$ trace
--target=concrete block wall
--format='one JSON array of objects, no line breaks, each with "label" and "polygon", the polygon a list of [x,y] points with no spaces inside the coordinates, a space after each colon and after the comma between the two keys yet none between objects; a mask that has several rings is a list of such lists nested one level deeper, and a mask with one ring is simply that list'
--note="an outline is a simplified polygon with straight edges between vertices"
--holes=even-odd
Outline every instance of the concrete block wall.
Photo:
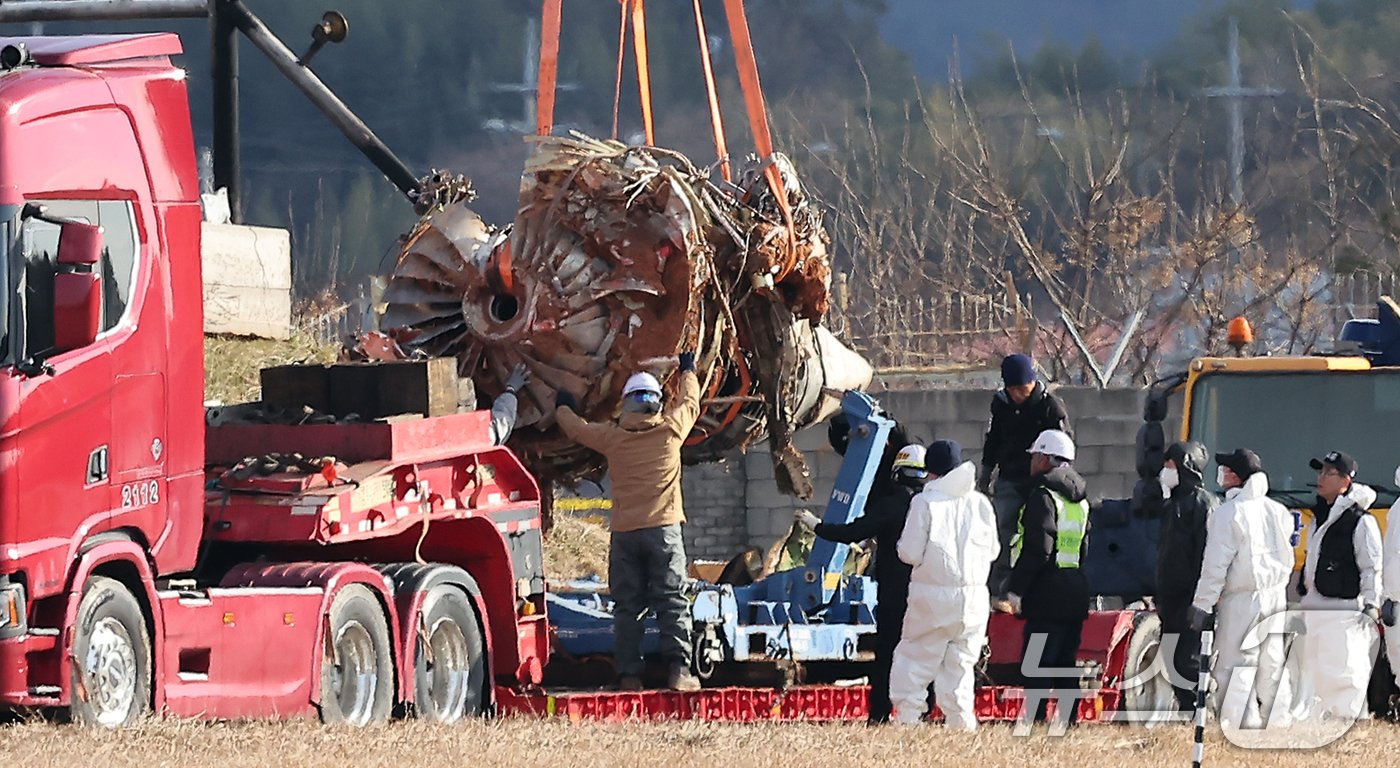
[{"label": "concrete block wall", "polygon": [[736,456],[718,463],[685,468],[682,477],[682,492],[688,520],[684,532],[687,555],[692,559],[729,559],[747,546],[748,538],[745,522],[745,499],[749,485],[744,456]]},{"label": "concrete block wall", "polygon": [[[770,458],[765,450],[754,450],[721,464],[685,468],[684,488],[688,518],[687,545],[691,558],[727,559],[747,545],[766,547],[789,530],[794,509],[807,508],[820,515],[841,461],[827,444],[824,424],[799,433],[794,441],[810,462],[815,490],[814,499],[805,502],[780,494],[775,486]],[[1091,499],[1129,497],[1135,480],[1135,437],[1141,422],[1144,389],[1061,388],[1055,391],[1066,403],[1079,452],[1077,467],[1086,478]],[[883,406],[910,429],[913,437],[925,443],[935,439],[956,439],[964,448],[964,458],[979,464],[992,393],[986,390],[931,389],[920,391],[887,392],[877,396]]]}]

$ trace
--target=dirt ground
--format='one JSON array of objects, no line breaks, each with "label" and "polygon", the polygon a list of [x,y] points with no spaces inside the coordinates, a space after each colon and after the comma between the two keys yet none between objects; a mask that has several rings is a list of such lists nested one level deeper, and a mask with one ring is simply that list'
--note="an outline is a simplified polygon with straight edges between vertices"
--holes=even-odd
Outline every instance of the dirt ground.
[{"label": "dirt ground", "polygon": [[[1121,725],[1089,725],[1057,738],[1038,731],[1027,737],[1016,737],[1008,725],[985,726],[974,735],[944,733],[938,726],[912,728],[793,724],[734,725],[690,722],[663,724],[601,724],[507,718],[446,727],[404,723],[364,730],[329,729],[310,722],[239,724],[152,722],[118,733],[95,733],[70,726],[34,723],[0,727],[0,762],[26,768],[99,768],[189,766],[232,768],[239,766],[395,766],[562,766],[572,768],[639,766],[930,766],[1122,768],[1190,764],[1192,730],[1183,725],[1148,730]],[[1400,750],[1400,726],[1369,724],[1355,727],[1343,740],[1319,751],[1249,751],[1227,746],[1216,732],[1207,743],[1207,766],[1272,766],[1387,765]]]}]

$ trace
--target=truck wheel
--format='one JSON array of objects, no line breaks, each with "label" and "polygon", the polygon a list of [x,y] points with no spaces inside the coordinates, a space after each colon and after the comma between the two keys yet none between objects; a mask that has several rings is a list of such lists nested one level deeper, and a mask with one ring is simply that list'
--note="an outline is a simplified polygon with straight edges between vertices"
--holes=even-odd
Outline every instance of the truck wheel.
[{"label": "truck wheel", "polygon": [[392,650],[387,620],[379,602],[367,587],[356,584],[345,587],[338,592],[330,608],[321,679],[320,712],[323,723],[361,726],[388,721],[394,698]]},{"label": "truck wheel", "polygon": [[86,584],[79,606],[71,656],[71,718],[82,725],[115,728],[130,725],[149,711],[152,681],[151,646],[145,619],[139,603],[125,586],[110,577],[94,576]]},{"label": "truck wheel", "polygon": [[1170,659],[1158,660],[1162,647],[1162,631],[1160,619],[1155,613],[1142,613],[1136,618],[1128,642],[1122,679],[1132,686],[1123,690],[1123,709],[1127,712],[1149,717],[1155,713],[1176,712],[1177,704],[1174,691],[1167,673]]},{"label": "truck wheel", "polygon": [[472,606],[466,594],[456,585],[440,584],[431,588],[424,600],[418,622],[414,672],[415,678],[415,715],[419,718],[438,723],[454,723],[466,716],[474,716],[483,712],[483,695],[486,670],[483,638]]}]

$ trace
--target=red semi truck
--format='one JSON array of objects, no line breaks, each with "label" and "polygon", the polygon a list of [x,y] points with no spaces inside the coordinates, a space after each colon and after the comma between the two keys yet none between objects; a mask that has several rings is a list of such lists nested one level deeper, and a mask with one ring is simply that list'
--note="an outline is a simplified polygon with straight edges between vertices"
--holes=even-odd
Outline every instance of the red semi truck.
[{"label": "red semi truck", "polygon": [[[182,47],[173,34],[0,38],[0,226],[5,254],[0,415],[0,705],[11,708],[62,708],[83,722],[117,726],[153,710],[181,716],[274,717],[318,712],[326,722],[375,723],[401,709],[446,722],[488,707],[495,683],[517,686],[539,682],[548,652],[540,553],[539,486],[509,450],[491,445],[486,413],[358,424],[205,426],[200,260],[201,214],[185,76],[170,60]],[[281,452],[328,458],[322,466],[259,474],[231,471],[243,458]]]}]

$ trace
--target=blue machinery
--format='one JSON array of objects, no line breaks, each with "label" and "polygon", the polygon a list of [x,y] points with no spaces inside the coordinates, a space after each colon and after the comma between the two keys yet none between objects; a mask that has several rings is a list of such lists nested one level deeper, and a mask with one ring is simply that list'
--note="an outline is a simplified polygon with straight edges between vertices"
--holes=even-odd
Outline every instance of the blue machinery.
[{"label": "blue machinery", "polygon": [[[719,664],[731,661],[852,661],[858,658],[862,637],[875,631],[876,584],[870,577],[842,575],[850,546],[817,538],[805,564],[742,586],[701,584],[690,607],[695,637],[695,666],[702,677],[711,674]],[[858,391],[847,391],[841,405],[851,426],[847,450],[822,518],[825,523],[847,523],[862,515],[894,422],[883,414],[875,400]],[[549,613],[560,648],[574,657],[612,653],[612,605],[600,583],[571,581],[549,595]],[[658,633],[654,620],[648,620],[643,651],[655,652]]]}]

